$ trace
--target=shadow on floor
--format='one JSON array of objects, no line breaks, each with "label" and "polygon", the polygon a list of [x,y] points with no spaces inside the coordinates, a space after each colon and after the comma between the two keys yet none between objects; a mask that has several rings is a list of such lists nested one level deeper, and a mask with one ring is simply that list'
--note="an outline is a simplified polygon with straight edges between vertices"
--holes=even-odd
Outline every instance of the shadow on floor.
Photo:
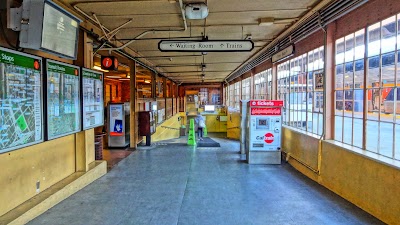
[{"label": "shadow on floor", "polygon": [[109,171],[115,166],[122,160],[130,155],[132,152],[133,151],[128,148],[124,149],[103,149],[103,160],[106,160],[107,162],[107,170]]}]

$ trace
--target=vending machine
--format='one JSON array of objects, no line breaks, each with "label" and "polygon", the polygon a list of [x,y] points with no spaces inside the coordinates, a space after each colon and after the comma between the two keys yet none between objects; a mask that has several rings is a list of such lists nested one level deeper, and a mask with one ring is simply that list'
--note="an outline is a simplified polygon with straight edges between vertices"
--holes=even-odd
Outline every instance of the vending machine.
[{"label": "vending machine", "polygon": [[129,101],[124,103],[109,103],[108,108],[107,116],[108,140],[108,147],[113,148],[123,148],[128,146],[130,141],[130,105]]},{"label": "vending machine", "polygon": [[281,164],[281,143],[282,121],[282,111],[283,101],[277,100],[250,100],[248,103],[247,120],[246,156],[246,161],[250,164]]}]

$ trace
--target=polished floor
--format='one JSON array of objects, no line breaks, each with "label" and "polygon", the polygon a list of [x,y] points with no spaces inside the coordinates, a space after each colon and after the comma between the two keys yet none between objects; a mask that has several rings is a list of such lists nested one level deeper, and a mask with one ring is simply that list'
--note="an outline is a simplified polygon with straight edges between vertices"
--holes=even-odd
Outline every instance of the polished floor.
[{"label": "polished floor", "polygon": [[46,212],[29,223],[30,225],[57,224],[73,225],[113,225],[146,224],[162,225],[189,224],[211,224],[216,225],[229,224],[292,225],[355,224],[384,224],[375,218],[299,173],[288,164],[276,165],[248,165],[240,158],[238,142],[219,138],[213,138],[221,144],[221,148],[198,148],[186,146],[178,141],[169,144],[164,143],[134,151],[129,156],[118,163],[109,173]]}]

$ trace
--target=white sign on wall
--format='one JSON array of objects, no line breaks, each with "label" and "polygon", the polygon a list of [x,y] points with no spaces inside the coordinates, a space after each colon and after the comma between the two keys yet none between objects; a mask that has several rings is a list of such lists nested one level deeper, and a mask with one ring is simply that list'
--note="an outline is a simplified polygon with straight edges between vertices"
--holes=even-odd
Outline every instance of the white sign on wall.
[{"label": "white sign on wall", "polygon": [[211,40],[213,41],[205,40],[201,41],[191,40],[161,40],[158,45],[160,51],[165,52],[240,52],[251,51],[254,47],[254,43],[250,40]]},{"label": "white sign on wall", "polygon": [[290,46],[280,51],[272,56],[272,61],[273,63],[279,61],[288,57],[292,55],[293,53],[294,55],[294,45],[290,45]]}]

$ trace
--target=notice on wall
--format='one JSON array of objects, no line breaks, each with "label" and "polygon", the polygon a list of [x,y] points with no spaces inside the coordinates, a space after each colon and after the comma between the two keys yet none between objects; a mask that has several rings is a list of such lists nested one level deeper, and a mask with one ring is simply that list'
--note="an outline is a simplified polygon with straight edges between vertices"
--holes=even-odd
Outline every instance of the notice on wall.
[{"label": "notice on wall", "polygon": [[47,124],[48,140],[74,133],[81,131],[80,114],[80,87],[79,67],[74,66],[67,64],[50,60],[47,60]]},{"label": "notice on wall", "polygon": [[42,88],[41,84],[42,76],[42,72],[41,68],[42,64],[41,58],[9,50],[4,48],[0,48],[0,153],[34,144],[43,141],[42,99]]},{"label": "notice on wall", "polygon": [[315,90],[322,90],[324,85],[323,86],[324,80],[323,82],[324,77],[323,76],[323,72],[318,72],[314,73],[315,86]]},{"label": "notice on wall", "polygon": [[110,104],[109,107],[110,107],[109,116],[109,130],[110,136],[122,136],[124,135],[123,128],[123,115],[124,117],[123,109],[124,105],[122,104]]},{"label": "notice on wall", "polygon": [[99,72],[91,70],[86,69],[82,69],[82,79],[83,111],[83,128],[84,130],[104,125],[104,113],[103,92],[103,74]]}]

